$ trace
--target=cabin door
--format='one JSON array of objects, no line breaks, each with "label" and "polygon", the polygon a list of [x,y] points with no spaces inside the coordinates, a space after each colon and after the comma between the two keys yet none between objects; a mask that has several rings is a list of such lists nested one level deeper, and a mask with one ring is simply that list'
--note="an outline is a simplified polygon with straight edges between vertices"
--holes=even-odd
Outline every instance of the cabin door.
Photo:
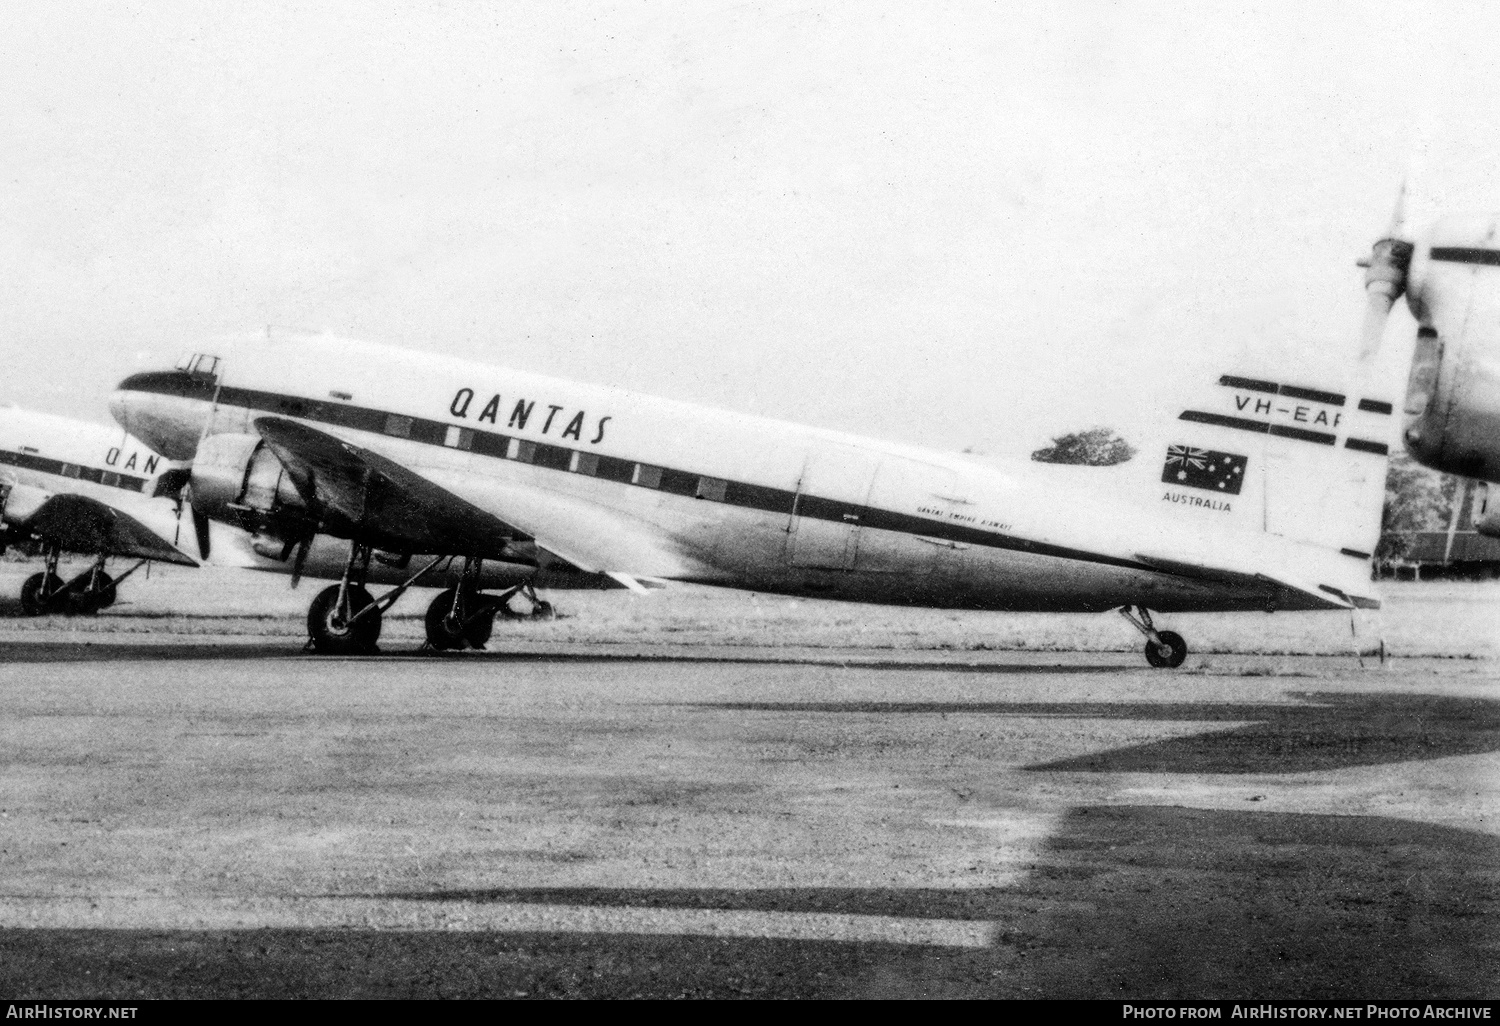
[{"label": "cabin door", "polygon": [[929,574],[939,569],[961,545],[932,536],[936,529],[922,527],[927,521],[949,522],[955,510],[968,504],[961,496],[957,473],[949,469],[896,456],[887,456],[881,463],[867,501],[872,511],[863,521],[855,567],[860,572],[914,574]]},{"label": "cabin door", "polygon": [[859,544],[861,523],[879,462],[879,456],[854,447],[827,444],[810,453],[805,461],[788,527],[787,557],[791,566],[840,570],[854,570]]}]

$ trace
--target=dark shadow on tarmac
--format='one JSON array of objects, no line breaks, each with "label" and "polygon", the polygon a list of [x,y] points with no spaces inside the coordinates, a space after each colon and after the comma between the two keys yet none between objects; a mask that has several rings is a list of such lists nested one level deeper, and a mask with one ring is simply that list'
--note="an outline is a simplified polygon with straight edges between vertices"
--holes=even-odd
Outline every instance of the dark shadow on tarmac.
[{"label": "dark shadow on tarmac", "polygon": [[1074,809],[1016,886],[955,891],[930,889],[782,888],[765,890],[560,888],[413,892],[373,895],[393,901],[521,902],[610,907],[828,912],[995,922],[997,940],[987,949],[958,949],[888,944],[626,934],[413,932],[360,929],[260,929],[237,931],[0,929],[0,991],[14,998],[80,997],[398,997],[1057,997],[1147,999],[1493,999],[1500,990],[1500,919],[1495,915],[1500,842],[1483,834],[1393,819],[1212,811],[1164,807],[1100,806]]},{"label": "dark shadow on tarmac", "polygon": [[977,715],[1244,724],[1024,767],[1034,771],[1192,773],[1291,773],[1479,754],[1500,750],[1500,700],[1391,693],[1292,693],[1305,704],[1097,702],[759,702],[706,704],[700,707],[721,710],[890,715],[924,714]]},{"label": "dark shadow on tarmac", "polygon": [[[159,661],[284,659],[302,655],[300,649],[282,642],[227,644],[208,642],[153,642],[138,644],[125,644],[108,640],[93,641],[88,634],[75,641],[0,641],[0,663],[54,663],[128,661]],[[101,640],[110,635],[100,635]]]},{"label": "dark shadow on tarmac", "polygon": [[404,662],[450,660],[458,664],[471,662],[612,664],[631,663],[664,663],[822,666],[851,669],[984,674],[1089,674],[1116,673],[1140,669],[1134,665],[1080,665],[979,662],[955,652],[955,662],[928,662],[911,660],[908,653],[895,653],[889,658],[864,656],[843,659],[832,649],[825,655],[778,655],[775,649],[754,649],[754,654],[667,652],[483,652],[449,653],[426,650],[392,648],[375,655],[342,657],[311,654],[302,642],[291,638],[232,644],[192,640],[188,635],[180,640],[122,643],[109,632],[81,632],[76,641],[24,640],[0,641],[0,662],[91,662],[121,660],[283,659],[305,658],[328,662],[355,661],[397,665]]}]

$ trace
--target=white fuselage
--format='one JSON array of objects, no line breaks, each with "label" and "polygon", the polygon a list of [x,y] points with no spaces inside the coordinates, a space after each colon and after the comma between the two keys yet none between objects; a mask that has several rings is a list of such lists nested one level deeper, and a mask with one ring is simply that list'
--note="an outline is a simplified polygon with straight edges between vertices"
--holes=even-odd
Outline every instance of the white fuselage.
[{"label": "white fuselage", "polygon": [[[173,503],[151,498],[156,477],[168,467],[164,458],[117,428],[4,406],[0,408],[0,482],[46,493],[78,493],[122,509],[154,529],[164,530],[170,539],[173,522]],[[11,512],[22,508],[20,495]]]},{"label": "white fuselage", "polygon": [[[176,459],[189,459],[203,431],[254,434],[256,417],[269,415],[301,422],[389,458],[511,524],[586,569],[848,600],[1008,610],[1100,610],[1131,604],[1167,611],[1262,608],[1265,595],[1227,584],[1163,573],[1142,562],[1137,553],[1170,542],[1173,551],[1195,554],[1236,549],[1248,561],[1287,542],[1186,517],[1176,503],[1163,503],[1159,455],[1112,468],[1066,467],[1019,461],[1008,467],[984,466],[950,454],[416,352],[322,337],[246,342],[222,351],[218,379],[195,378],[183,371],[136,375],[122,383],[111,408],[122,424]],[[1368,569],[1331,563],[1325,579],[1368,580]]]}]

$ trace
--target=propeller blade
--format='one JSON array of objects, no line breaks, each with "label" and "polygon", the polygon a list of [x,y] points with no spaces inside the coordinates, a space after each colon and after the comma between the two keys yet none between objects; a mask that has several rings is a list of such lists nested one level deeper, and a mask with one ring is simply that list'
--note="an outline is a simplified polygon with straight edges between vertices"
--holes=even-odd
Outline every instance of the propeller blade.
[{"label": "propeller blade", "polygon": [[300,582],[304,565],[313,539],[311,535],[302,539],[298,545],[292,569],[291,582],[291,587],[296,588]]},{"label": "propeller blade", "polygon": [[1361,330],[1361,360],[1369,359],[1379,350],[1391,308],[1406,290],[1407,274],[1414,248],[1413,244],[1403,237],[1406,232],[1406,184],[1404,180],[1398,192],[1390,224],[1384,236],[1374,244],[1370,257],[1359,264],[1366,268],[1365,285],[1367,296],[1366,314]]},{"label": "propeller blade", "polygon": [[191,485],[189,480],[179,490],[175,498],[175,525],[173,543],[174,547],[179,547],[183,513],[184,507],[190,503],[191,495]]},{"label": "propeller blade", "polygon": [[210,519],[194,508],[192,512],[193,524],[199,553],[202,559],[207,560],[210,554]]}]

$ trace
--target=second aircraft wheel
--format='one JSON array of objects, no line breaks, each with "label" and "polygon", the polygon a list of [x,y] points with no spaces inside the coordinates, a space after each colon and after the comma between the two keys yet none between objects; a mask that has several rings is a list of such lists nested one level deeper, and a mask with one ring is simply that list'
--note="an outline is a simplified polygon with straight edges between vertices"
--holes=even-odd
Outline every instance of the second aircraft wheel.
[{"label": "second aircraft wheel", "polygon": [[1176,668],[1182,664],[1187,654],[1187,647],[1185,641],[1179,634],[1169,631],[1161,631],[1158,635],[1162,642],[1170,647],[1170,653],[1164,656],[1153,641],[1148,640],[1145,647],[1145,653],[1148,663],[1155,668]]},{"label": "second aircraft wheel", "polygon": [[116,588],[112,577],[101,571],[98,576],[98,587],[90,589],[88,579],[81,581],[69,588],[63,598],[65,609],[71,615],[93,615],[112,604],[116,598]]},{"label": "second aircraft wheel", "polygon": [[96,608],[100,609],[109,608],[117,601],[117,589],[113,578],[108,574],[101,571],[98,578],[99,586],[97,593]]},{"label": "second aircraft wheel", "polygon": [[37,573],[28,578],[23,584],[20,595],[21,610],[28,616],[34,616],[53,611],[57,604],[57,592],[64,586],[61,578],[55,574]]},{"label": "second aircraft wheel", "polygon": [[493,632],[494,609],[477,596],[467,622],[456,629],[447,618],[457,594],[454,589],[448,589],[437,595],[429,606],[425,616],[426,637],[433,648],[440,650],[460,649],[466,646],[478,649],[484,647]]},{"label": "second aircraft wheel", "polygon": [[311,604],[308,616],[308,631],[315,651],[323,654],[346,655],[374,653],[381,628],[381,612],[376,610],[356,620],[355,615],[375,602],[373,598],[363,587],[349,586],[348,591],[348,616],[341,616],[338,607],[340,585],[332,585],[318,594]]}]

